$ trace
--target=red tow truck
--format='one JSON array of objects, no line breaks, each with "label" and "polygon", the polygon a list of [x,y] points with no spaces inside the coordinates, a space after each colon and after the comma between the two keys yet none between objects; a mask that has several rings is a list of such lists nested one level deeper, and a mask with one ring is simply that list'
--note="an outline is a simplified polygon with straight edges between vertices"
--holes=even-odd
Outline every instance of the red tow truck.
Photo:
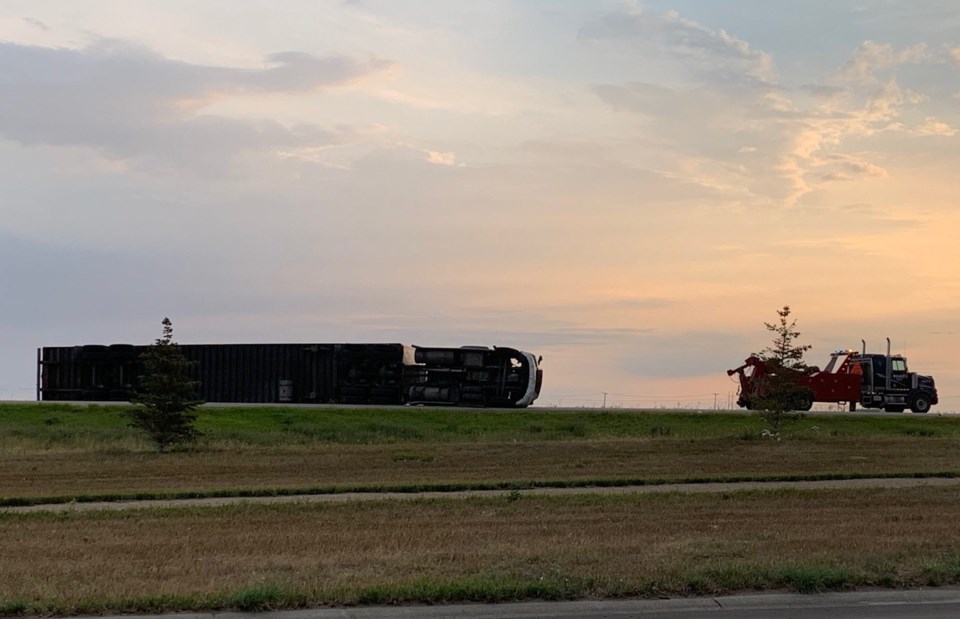
[{"label": "red tow truck", "polygon": [[740,367],[727,371],[728,376],[737,375],[739,380],[738,405],[751,411],[758,400],[772,395],[769,386],[779,382],[764,379],[775,375],[776,370],[788,378],[787,383],[800,387],[792,407],[798,410],[810,410],[814,402],[848,403],[851,411],[855,410],[858,403],[863,407],[882,409],[888,412],[902,412],[908,408],[917,413],[927,413],[931,406],[939,403],[934,378],[908,371],[906,357],[890,354],[890,341],[887,337],[887,354],[867,354],[863,339],[863,352],[843,348],[832,353],[826,368],[811,367],[801,370],[777,368],[756,355],[751,355]]}]

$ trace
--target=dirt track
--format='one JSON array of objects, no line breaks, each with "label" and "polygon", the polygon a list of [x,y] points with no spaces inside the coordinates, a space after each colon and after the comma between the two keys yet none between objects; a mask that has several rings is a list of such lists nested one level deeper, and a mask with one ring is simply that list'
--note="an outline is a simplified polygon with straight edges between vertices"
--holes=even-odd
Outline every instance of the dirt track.
[{"label": "dirt track", "polygon": [[442,492],[413,492],[409,493],[387,492],[322,494],[261,497],[227,497],[205,498],[47,504],[29,506],[0,508],[0,512],[10,513],[140,509],[161,507],[218,506],[241,503],[342,503],[359,501],[429,499],[459,499],[475,497],[504,497],[516,492],[530,496],[588,494],[662,493],[666,492],[717,493],[752,490],[793,489],[807,489],[897,488],[925,486],[951,486],[960,485],[960,477],[950,478],[876,478],[841,480],[785,482],[747,482],[674,484],[610,487],[542,488],[519,490],[477,490]]}]

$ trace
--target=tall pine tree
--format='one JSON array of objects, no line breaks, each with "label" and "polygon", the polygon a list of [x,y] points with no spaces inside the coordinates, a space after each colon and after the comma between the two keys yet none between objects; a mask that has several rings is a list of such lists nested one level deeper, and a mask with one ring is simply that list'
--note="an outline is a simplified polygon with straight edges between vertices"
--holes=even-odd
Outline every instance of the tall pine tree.
[{"label": "tall pine tree", "polygon": [[199,383],[190,379],[188,373],[190,365],[173,339],[172,323],[169,318],[163,318],[163,335],[139,357],[145,373],[139,377],[138,387],[131,401],[137,405],[129,414],[131,420],[130,425],[145,432],[161,453],[170,446],[194,440],[199,434],[194,427],[197,416],[196,407],[203,402],[195,397]]}]

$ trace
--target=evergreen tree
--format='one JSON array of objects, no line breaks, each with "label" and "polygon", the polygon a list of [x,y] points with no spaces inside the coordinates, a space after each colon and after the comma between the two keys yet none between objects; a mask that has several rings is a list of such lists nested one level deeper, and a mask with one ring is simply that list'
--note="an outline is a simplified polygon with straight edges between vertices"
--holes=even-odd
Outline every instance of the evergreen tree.
[{"label": "evergreen tree", "polygon": [[759,355],[762,359],[773,366],[796,370],[805,370],[806,366],[803,360],[804,353],[810,349],[812,345],[796,345],[795,341],[801,334],[796,328],[796,320],[789,321],[791,310],[789,306],[785,306],[777,311],[779,318],[778,323],[764,323],[767,329],[775,334],[772,347],[765,348]]},{"label": "evergreen tree", "polygon": [[765,348],[758,356],[768,364],[768,373],[759,379],[759,397],[754,398],[752,403],[769,425],[767,434],[779,441],[781,431],[784,424],[798,419],[800,415],[790,412],[809,410],[813,403],[813,390],[798,383],[798,376],[809,369],[803,359],[804,353],[810,349],[812,345],[798,345],[796,341],[800,334],[796,327],[796,320],[790,320],[791,309],[788,305],[777,311],[779,319],[776,323],[764,323],[768,331],[775,333],[773,346]]},{"label": "evergreen tree", "polygon": [[195,397],[199,382],[190,380],[188,373],[191,364],[184,357],[179,347],[173,340],[173,328],[169,318],[163,318],[163,335],[139,357],[145,374],[139,377],[138,387],[131,401],[137,405],[129,414],[131,421],[130,425],[146,432],[161,453],[169,446],[193,440],[199,435],[194,426],[197,417],[196,406],[203,403]]}]

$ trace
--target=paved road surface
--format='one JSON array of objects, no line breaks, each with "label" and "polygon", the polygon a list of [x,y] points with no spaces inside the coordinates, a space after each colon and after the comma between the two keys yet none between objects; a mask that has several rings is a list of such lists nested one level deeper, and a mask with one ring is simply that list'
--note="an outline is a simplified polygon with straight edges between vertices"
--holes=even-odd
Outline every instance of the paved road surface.
[{"label": "paved road surface", "polygon": [[[482,619],[512,619],[581,618],[588,619],[641,617],[647,619],[712,619],[735,618],[812,619],[841,617],[851,619],[943,619],[960,617],[960,588],[812,594],[760,594],[664,600],[628,600],[449,605],[312,609],[258,613],[180,613],[164,615],[152,615],[151,619],[437,619],[449,618]],[[129,615],[97,619],[130,619]]]},{"label": "paved road surface", "polygon": [[[473,412],[488,411],[517,412],[516,408],[460,408],[440,405],[435,407],[403,405],[326,404],[264,403],[227,403],[207,402],[200,408],[242,408],[246,407],[265,408],[298,408],[371,409],[401,409],[432,408]],[[712,409],[708,407],[699,409],[643,408],[615,408],[539,406],[535,405],[525,410],[532,412],[575,413],[606,412],[669,414],[677,413],[710,414],[720,413],[727,414],[756,415],[757,411],[749,411],[742,409]],[[803,413],[812,416],[829,416],[892,417],[910,415],[920,418],[957,415],[957,411],[933,409],[927,414],[915,414],[908,410],[901,413],[890,413],[875,409],[863,409],[858,407],[857,411],[852,413],[846,410],[814,410]],[[42,404],[58,404],[110,406],[128,406],[128,402],[49,401]],[[0,400],[0,404],[39,404],[34,400]]]}]

